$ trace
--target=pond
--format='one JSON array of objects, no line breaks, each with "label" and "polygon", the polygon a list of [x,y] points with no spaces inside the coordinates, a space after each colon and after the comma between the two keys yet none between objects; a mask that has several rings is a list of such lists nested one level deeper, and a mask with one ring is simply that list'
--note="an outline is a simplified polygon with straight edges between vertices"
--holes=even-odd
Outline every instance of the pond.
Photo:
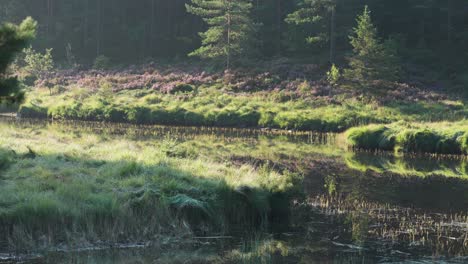
[{"label": "pond", "polygon": [[[299,194],[289,201],[287,214],[272,218],[268,227],[249,231],[241,226],[223,234],[196,234],[190,237],[168,239],[164,238],[140,243],[91,245],[73,249],[58,247],[49,251],[36,251],[32,249],[26,253],[4,252],[0,254],[0,263],[185,263],[435,263],[468,263],[468,162],[465,157],[458,156],[442,157],[422,155],[396,156],[392,153],[372,152],[351,152],[341,146],[340,135],[286,131],[206,128],[169,127],[95,123],[69,122],[56,123],[33,120],[18,121],[13,118],[2,118],[1,124],[30,130],[32,134],[37,128],[59,130],[63,133],[72,134],[92,133],[107,137],[146,141],[174,140],[183,147],[196,145],[197,154],[215,158],[228,157],[230,163],[236,165],[247,163],[260,167],[265,164],[279,170],[287,168],[303,175]],[[185,150],[184,157],[191,157]]]}]

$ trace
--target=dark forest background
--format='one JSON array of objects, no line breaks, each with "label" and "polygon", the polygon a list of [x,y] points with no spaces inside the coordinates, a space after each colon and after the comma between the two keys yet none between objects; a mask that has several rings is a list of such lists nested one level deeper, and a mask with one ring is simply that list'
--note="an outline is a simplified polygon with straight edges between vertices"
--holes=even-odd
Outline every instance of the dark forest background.
[{"label": "dark forest background", "polygon": [[[187,54],[201,45],[198,33],[205,30],[206,26],[200,18],[188,13],[185,6],[191,0],[0,0],[0,17],[2,21],[19,22],[27,16],[32,16],[39,24],[37,37],[32,46],[38,50],[53,48],[53,55],[57,62],[66,61],[67,49],[71,50],[78,63],[89,66],[98,55],[107,56],[117,63],[124,64],[142,62],[151,58],[155,60],[179,60],[187,58]],[[407,69],[430,69],[447,78],[458,79],[468,78],[467,62],[468,58],[468,2],[464,0],[342,0],[336,7],[336,46],[337,62],[344,61],[345,56],[351,51],[348,36],[353,28],[357,14],[361,13],[365,5],[369,6],[380,37],[397,39],[399,53]],[[310,44],[305,40],[308,36],[329,31],[329,23],[322,23],[297,25],[284,22],[287,16],[299,8],[300,1],[290,0],[252,0],[253,7],[250,15],[254,21],[260,25],[256,41],[256,51],[248,59],[269,59],[273,57],[285,57],[313,63],[327,63],[329,46],[324,42]],[[326,22],[330,15],[325,13],[323,18]]]}]

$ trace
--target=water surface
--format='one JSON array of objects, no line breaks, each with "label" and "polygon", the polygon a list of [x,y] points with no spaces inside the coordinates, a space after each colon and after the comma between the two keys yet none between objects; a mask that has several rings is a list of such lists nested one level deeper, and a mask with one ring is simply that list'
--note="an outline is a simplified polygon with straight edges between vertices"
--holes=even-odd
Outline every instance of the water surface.
[{"label": "water surface", "polygon": [[32,120],[19,121],[12,118],[2,118],[3,123],[34,130],[38,128],[59,129],[66,133],[94,133],[107,137],[123,137],[144,141],[174,140],[174,155],[179,155],[189,148],[197,150],[197,155],[211,155],[233,163],[268,164],[277,169],[293,169],[305,176],[301,185],[302,195],[291,201],[288,216],[276,219],[267,228],[253,232],[242,232],[243,228],[228,234],[162,241],[150,241],[138,244],[85,247],[74,250],[56,249],[50,252],[35,252],[28,255],[17,255],[11,252],[0,254],[0,263],[216,263],[458,263],[468,263],[468,163],[465,157],[441,157],[421,155],[408,155],[396,158],[392,153],[352,153],[340,145],[339,135],[288,131],[147,126],[74,122],[54,123]]}]

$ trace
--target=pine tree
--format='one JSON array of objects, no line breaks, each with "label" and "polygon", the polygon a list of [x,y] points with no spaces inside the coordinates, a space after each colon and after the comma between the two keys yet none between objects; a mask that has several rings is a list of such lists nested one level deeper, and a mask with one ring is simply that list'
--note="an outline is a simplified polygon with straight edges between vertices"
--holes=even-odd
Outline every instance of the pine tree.
[{"label": "pine tree", "polygon": [[[336,10],[339,0],[302,0],[300,4],[300,8],[287,16],[286,22],[298,25],[301,24],[315,24],[324,29],[319,31],[316,35],[310,36],[306,39],[308,43],[323,43],[328,42],[330,49],[329,61],[332,65],[335,61],[336,35]],[[329,18],[329,23],[326,21],[327,15]]]},{"label": "pine tree", "polygon": [[35,36],[37,24],[32,18],[28,17],[19,26],[9,23],[5,23],[0,26],[0,101],[16,102],[22,99],[22,94],[19,87],[17,78],[8,76],[7,71],[8,66],[13,62],[16,54],[26,47],[30,40],[32,40]]},{"label": "pine tree", "polygon": [[353,54],[349,60],[349,69],[345,70],[345,75],[346,79],[357,85],[360,88],[370,88],[379,81],[392,82],[398,80],[399,68],[398,59],[396,55],[396,45],[390,40],[383,43],[378,39],[376,27],[373,25],[370,12],[367,6],[366,6],[362,15],[358,16],[357,21],[357,27],[353,29],[354,34],[350,36],[350,42],[353,48]]},{"label": "pine tree", "polygon": [[187,11],[201,17],[208,26],[208,30],[199,34],[202,39],[202,46],[188,55],[193,56],[198,56],[202,58],[218,58],[225,57],[226,67],[229,70],[232,63],[232,59],[236,56],[244,54],[248,51],[249,45],[255,31],[255,26],[250,16],[252,5],[250,0],[191,0],[192,5],[186,5]]}]

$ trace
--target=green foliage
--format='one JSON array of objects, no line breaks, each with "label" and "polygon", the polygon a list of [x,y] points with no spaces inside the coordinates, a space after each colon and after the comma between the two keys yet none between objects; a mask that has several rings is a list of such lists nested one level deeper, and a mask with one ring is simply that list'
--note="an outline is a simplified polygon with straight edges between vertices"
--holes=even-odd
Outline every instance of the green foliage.
[{"label": "green foliage", "polygon": [[393,82],[398,80],[399,72],[399,65],[394,42],[390,40],[382,44],[377,35],[377,30],[371,19],[370,11],[366,5],[362,14],[358,16],[357,21],[358,26],[353,29],[354,34],[350,36],[351,44],[353,47],[353,54],[349,60],[349,69],[346,69],[344,73],[347,80],[356,88],[365,89],[372,91],[380,86],[386,86],[378,81]]},{"label": "green foliage", "polygon": [[[320,24],[322,25],[327,23],[326,20],[328,14],[336,7],[337,3],[335,0],[300,0],[299,3],[299,8],[290,14],[288,14],[285,20],[287,23],[292,24],[298,25],[305,24]],[[330,39],[327,33],[319,32],[316,35],[307,37],[308,42],[311,43],[326,42]]]},{"label": "green foliage", "polygon": [[35,38],[37,24],[38,23],[28,16],[19,26],[13,24],[7,23],[0,25],[0,101],[17,102],[22,101],[24,94],[19,88],[18,80],[14,77],[5,76],[8,67],[13,61],[15,59],[15,55],[28,45],[29,41]]},{"label": "green foliage", "polygon": [[197,56],[203,58],[225,58],[226,66],[228,70],[230,68],[231,60],[237,56],[245,54],[248,50],[255,30],[255,26],[249,15],[252,8],[252,3],[247,0],[226,1],[220,0],[192,0],[192,5],[187,4],[186,8],[189,13],[200,16],[209,28],[205,32],[199,33],[202,40],[202,46],[188,55],[193,56]]},{"label": "green foliage", "polygon": [[37,78],[42,78],[54,68],[54,64],[52,54],[52,49],[46,49],[44,54],[37,52],[30,47],[23,50],[24,56],[24,61],[25,65],[24,70],[28,75],[33,76]]},{"label": "green foliage", "polygon": [[111,83],[103,80],[102,82],[101,80],[100,86],[98,90],[98,94],[101,98],[107,102],[110,102],[114,95],[113,88]]},{"label": "green foliage", "polygon": [[338,85],[339,82],[341,78],[341,74],[339,68],[334,65],[336,64],[333,64],[330,69],[327,73],[327,81],[329,85],[333,87]]},{"label": "green foliage", "polygon": [[96,57],[93,64],[93,69],[100,70],[107,70],[111,68],[112,67],[111,60],[111,59],[103,55],[99,55],[101,56]]}]

